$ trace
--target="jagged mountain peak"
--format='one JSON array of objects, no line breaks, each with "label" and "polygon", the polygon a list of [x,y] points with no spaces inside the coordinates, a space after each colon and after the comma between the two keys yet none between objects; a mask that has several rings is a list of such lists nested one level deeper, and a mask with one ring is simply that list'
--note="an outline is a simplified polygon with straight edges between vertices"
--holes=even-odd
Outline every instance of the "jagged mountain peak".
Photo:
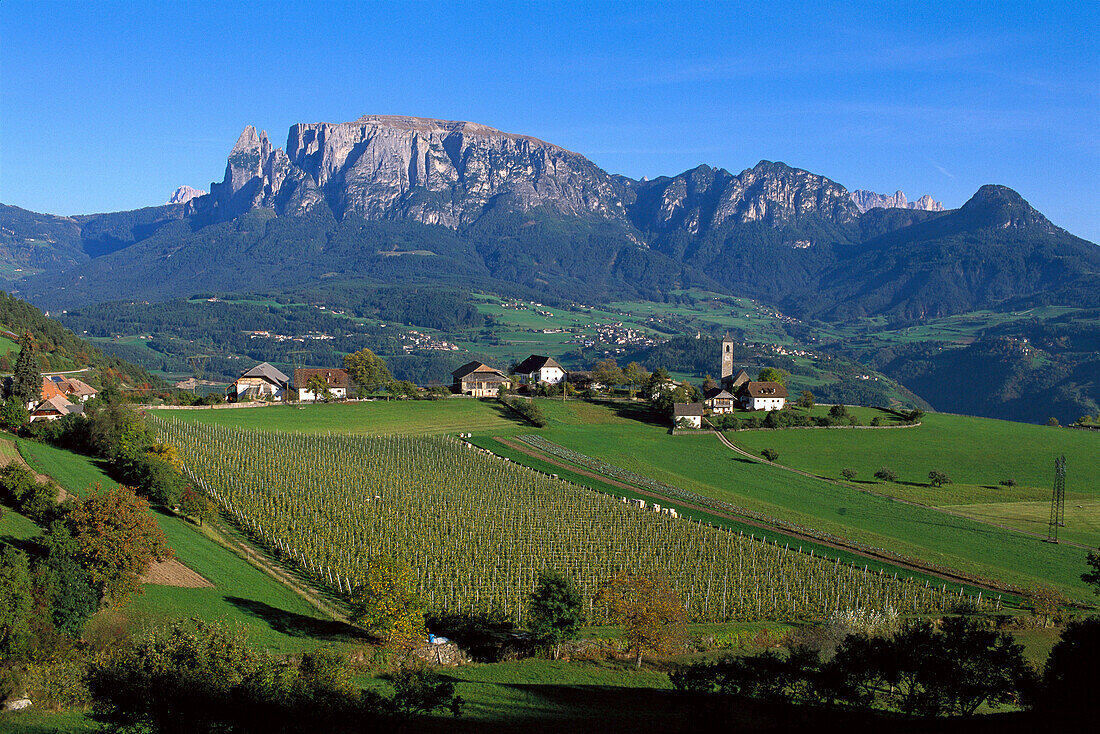
[{"label": "jagged mountain peak", "polygon": [[167,205],[178,204],[185,204],[193,199],[206,195],[206,191],[192,187],[188,185],[182,185],[175,190],[166,203]]},{"label": "jagged mountain peak", "polygon": [[934,200],[931,196],[926,194],[914,201],[909,201],[903,191],[899,190],[892,195],[881,194],[868,190],[853,190],[850,197],[862,213],[875,208],[897,208],[927,211],[945,211],[942,203]]}]

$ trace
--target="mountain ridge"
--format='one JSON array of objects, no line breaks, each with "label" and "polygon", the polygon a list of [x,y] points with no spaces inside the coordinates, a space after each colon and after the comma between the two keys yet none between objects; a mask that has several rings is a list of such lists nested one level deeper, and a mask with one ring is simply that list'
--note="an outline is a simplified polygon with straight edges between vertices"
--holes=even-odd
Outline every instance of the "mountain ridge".
[{"label": "mountain ridge", "polygon": [[[210,193],[179,203],[132,211],[64,218],[0,208],[0,261],[23,294],[56,308],[120,296],[165,299],[204,290],[279,289],[308,278],[361,279],[365,282],[480,282],[499,291],[518,288],[559,298],[589,301],[620,297],[652,297],[691,284],[764,300],[802,318],[840,319],[870,315],[915,319],[1042,297],[1092,304],[1091,280],[1100,272],[1100,249],[1056,227],[1008,187],[984,186],[961,208],[939,212],[897,207],[862,210],[847,188],[824,175],[766,160],[736,174],[704,164],[674,176],[642,181],[608,173],[583,156],[547,142],[474,123],[399,116],[366,115],[348,123],[305,123],[291,126],[286,151],[273,145],[265,132],[247,125],[228,154],[223,181],[212,184]],[[42,272],[19,271],[22,262]]]}]

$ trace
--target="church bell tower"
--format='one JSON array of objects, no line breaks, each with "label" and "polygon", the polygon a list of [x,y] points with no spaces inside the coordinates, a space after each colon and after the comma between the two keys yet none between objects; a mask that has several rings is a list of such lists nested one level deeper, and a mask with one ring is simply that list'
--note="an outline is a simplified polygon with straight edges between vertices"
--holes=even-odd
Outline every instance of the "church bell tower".
[{"label": "church bell tower", "polygon": [[732,380],[734,372],[734,341],[727,332],[722,340],[721,347],[722,351],[721,358],[721,378],[724,383]]}]

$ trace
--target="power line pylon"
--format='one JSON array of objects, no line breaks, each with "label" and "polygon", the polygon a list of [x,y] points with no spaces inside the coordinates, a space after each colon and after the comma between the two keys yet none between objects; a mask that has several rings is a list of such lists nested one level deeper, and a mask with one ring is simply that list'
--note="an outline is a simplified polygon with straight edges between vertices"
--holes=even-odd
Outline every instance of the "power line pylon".
[{"label": "power line pylon", "polygon": [[1064,510],[1065,478],[1065,468],[1066,460],[1064,455],[1055,459],[1055,476],[1052,494],[1051,510],[1048,528],[1048,542],[1058,543],[1058,528],[1065,527]]}]

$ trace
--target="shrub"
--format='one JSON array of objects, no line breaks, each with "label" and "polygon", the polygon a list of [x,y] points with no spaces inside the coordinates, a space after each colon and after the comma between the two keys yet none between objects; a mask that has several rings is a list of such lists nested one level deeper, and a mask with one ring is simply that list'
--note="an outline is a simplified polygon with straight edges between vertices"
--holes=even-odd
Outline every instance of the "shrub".
[{"label": "shrub", "polygon": [[779,457],[779,453],[774,449],[770,448],[766,448],[761,451],[761,455],[769,462],[773,462],[777,461]]},{"label": "shrub", "polygon": [[885,482],[897,482],[899,478],[898,474],[894,470],[887,466],[883,466],[873,474],[875,478]]},{"label": "shrub", "polygon": [[850,468],[843,468],[840,473],[843,478],[848,481],[852,481],[857,475],[857,470]]},{"label": "shrub", "polygon": [[877,427],[882,425],[882,420],[881,416],[876,416],[871,419],[870,425]]},{"label": "shrub", "polygon": [[1000,480],[999,485],[1007,487],[1012,487],[1016,486],[1016,481],[1012,478],[1008,478]]}]

